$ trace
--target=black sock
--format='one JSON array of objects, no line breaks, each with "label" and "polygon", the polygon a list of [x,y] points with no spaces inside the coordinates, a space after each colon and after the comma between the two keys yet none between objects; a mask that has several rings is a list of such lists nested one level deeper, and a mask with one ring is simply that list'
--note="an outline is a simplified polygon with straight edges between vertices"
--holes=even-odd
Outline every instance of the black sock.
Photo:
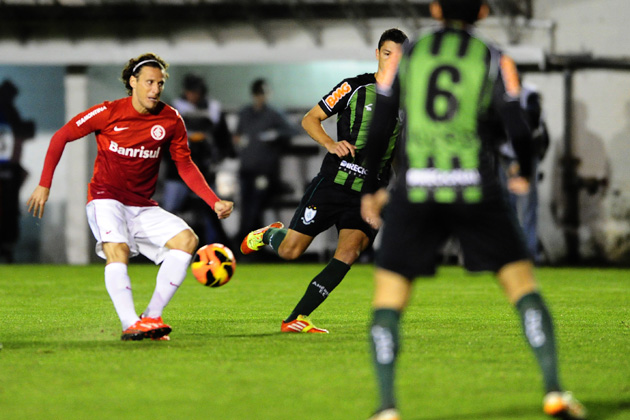
[{"label": "black sock", "polygon": [[542,298],[539,293],[535,292],[523,296],[515,305],[520,314],[524,333],[530,346],[534,353],[542,372],[545,390],[546,392],[557,391],[561,390],[558,377],[557,360],[554,331],[551,316]]},{"label": "black sock", "polygon": [[278,249],[281,243],[284,239],[287,233],[287,228],[269,228],[263,235],[263,243],[268,244],[274,252],[278,253]]},{"label": "black sock", "polygon": [[298,315],[303,315],[308,316],[319,306],[343,279],[352,266],[333,258],[327,265],[310,283],[303,297],[298,303],[289,317],[284,322],[289,322],[295,320]]},{"label": "black sock", "polygon": [[377,379],[380,401],[379,411],[395,407],[394,385],[395,367],[399,346],[399,334],[400,312],[392,309],[376,309],[373,313],[373,317],[370,332],[370,345],[372,350],[373,362]]}]

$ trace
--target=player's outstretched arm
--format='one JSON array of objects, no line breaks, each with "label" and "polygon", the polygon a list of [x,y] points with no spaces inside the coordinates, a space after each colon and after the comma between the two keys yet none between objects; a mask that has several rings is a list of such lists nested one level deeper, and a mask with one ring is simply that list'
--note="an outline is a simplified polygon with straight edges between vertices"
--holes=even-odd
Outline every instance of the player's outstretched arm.
[{"label": "player's outstretched arm", "polygon": [[235,204],[231,201],[222,200],[215,202],[214,210],[216,213],[219,219],[224,219],[228,217],[229,217],[232,212],[234,205]]},{"label": "player's outstretched arm", "polygon": [[33,214],[34,217],[38,217],[41,219],[44,213],[44,209],[50,193],[50,189],[42,186],[38,185],[35,189],[30,197],[27,202],[28,212]]}]

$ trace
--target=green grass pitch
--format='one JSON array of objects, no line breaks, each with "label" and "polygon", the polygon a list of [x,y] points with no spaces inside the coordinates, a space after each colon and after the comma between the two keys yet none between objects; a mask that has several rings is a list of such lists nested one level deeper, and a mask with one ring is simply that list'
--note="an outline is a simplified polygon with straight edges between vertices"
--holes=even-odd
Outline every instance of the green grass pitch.
[{"label": "green grass pitch", "polygon": [[[280,323],[302,295],[310,279],[323,267],[316,264],[239,265],[232,281],[219,289],[204,288],[190,275],[164,313],[165,321],[173,326],[170,342],[120,342],[120,325],[103,283],[102,265],[79,267],[40,265],[0,267],[0,420],[58,419],[63,420],[137,419],[304,420],[366,419],[376,406],[376,390],[368,351],[367,332],[372,285],[372,266],[356,265],[335,292],[312,316],[315,324],[331,331],[329,335],[279,334]],[[521,333],[515,313],[490,275],[467,275],[460,267],[443,267],[435,280],[417,280],[413,299],[404,318],[402,350],[397,377],[400,407],[404,420],[497,420],[502,419],[543,420],[539,371]],[[594,420],[630,420],[630,271],[621,269],[543,268],[536,273],[555,320],[563,382],[588,408]],[[137,311],[143,311],[150,297],[157,267],[131,263],[130,270]]]}]

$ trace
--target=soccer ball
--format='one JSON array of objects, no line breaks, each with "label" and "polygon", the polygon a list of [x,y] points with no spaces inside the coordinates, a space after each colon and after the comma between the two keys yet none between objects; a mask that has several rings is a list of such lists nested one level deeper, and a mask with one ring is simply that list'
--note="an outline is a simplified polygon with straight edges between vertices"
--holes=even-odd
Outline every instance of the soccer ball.
[{"label": "soccer ball", "polygon": [[197,250],[192,265],[192,272],[196,279],[205,286],[214,287],[218,287],[228,283],[234,273],[236,266],[236,261],[233,252],[227,247],[219,243],[215,243],[204,246]]}]

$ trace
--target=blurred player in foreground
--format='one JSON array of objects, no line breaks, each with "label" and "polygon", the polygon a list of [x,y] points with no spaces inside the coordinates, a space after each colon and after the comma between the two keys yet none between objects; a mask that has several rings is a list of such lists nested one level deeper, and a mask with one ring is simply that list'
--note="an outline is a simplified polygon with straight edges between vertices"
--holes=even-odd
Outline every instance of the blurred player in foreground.
[{"label": "blurred player in foreground", "polygon": [[[197,167],[191,160],[184,123],[180,115],[171,107],[159,100],[168,76],[167,65],[159,56],[147,53],[129,61],[122,72],[122,80],[130,97],[101,103],[75,116],[52,137],[46,156],[40,182],[28,200],[28,211],[41,218],[49,196],[54,172],[67,143],[95,132],[98,150],[92,179],[89,184],[86,209],[89,224],[97,241],[96,254],[106,259],[105,284],[122,324],[122,340],[167,339],[172,328],[162,321],[161,313],[185,278],[189,264],[198,244],[198,237],[183,220],[159,207],[151,198],[155,191],[162,154],[168,149],[182,179],[198,195],[223,219],[229,216],[233,208],[233,202],[220,200],[208,185]],[[140,317],[136,314],[128,271],[129,258],[140,253],[161,266],[157,274],[155,291],[146,309]]]},{"label": "blurred player in foreground", "polygon": [[495,142],[502,140],[488,135],[497,124],[504,126],[512,142],[520,164],[522,190],[526,191],[532,156],[532,137],[519,106],[520,85],[514,62],[494,47],[472,34],[472,25],[489,12],[483,0],[440,0],[431,3],[432,17],[444,22],[443,26],[421,37],[406,50],[396,77],[396,69],[392,66],[381,81],[376,108],[368,140],[369,157],[366,193],[362,199],[362,216],[376,228],[381,225],[380,212],[387,199],[387,192],[370,179],[380,148],[373,145],[382,141],[389,119],[400,107],[404,113],[404,126],[399,148],[401,166],[385,214],[382,241],[376,262],[373,316],[370,332],[372,351],[380,395],[380,405],[372,420],[399,420],[394,391],[394,370],[400,344],[399,331],[400,318],[410,297],[413,278],[435,276],[437,255],[445,240],[452,234],[460,240],[465,266],[469,271],[492,271],[521,317],[524,333],[541,369],[546,393],[543,402],[543,411],[552,416],[571,419],[585,419],[585,411],[581,404],[562,388],[558,375],[554,332],[550,314],[538,290],[531,262],[514,213],[509,207],[496,168]]},{"label": "blurred player in foreground", "polygon": [[[267,243],[282,259],[293,260],[302,255],[317,235],[335,225],[339,234],[337,246],[333,257],[327,265],[310,283],[305,293],[292,312],[281,324],[281,332],[314,333],[327,333],[327,330],[315,327],[308,317],[328,296],[343,279],[352,265],[370,244],[377,232],[362,220],[360,212],[361,196],[366,173],[364,150],[376,96],[376,82],[381,79],[384,66],[391,59],[393,50],[400,50],[407,37],[401,30],[393,28],[384,32],[380,38],[376,52],[378,68],[376,73],[367,73],[343,80],[326,95],[303,117],[302,126],[310,136],[328,151],[321,166],[320,173],[310,182],[287,230],[279,222],[249,233],[242,242],[241,251],[246,254],[256,251]],[[390,166],[398,132],[397,116],[393,116],[382,139],[387,145],[387,150],[375,171],[382,185],[389,183]],[[337,141],[333,140],[322,127],[322,122],[337,113]]]}]

